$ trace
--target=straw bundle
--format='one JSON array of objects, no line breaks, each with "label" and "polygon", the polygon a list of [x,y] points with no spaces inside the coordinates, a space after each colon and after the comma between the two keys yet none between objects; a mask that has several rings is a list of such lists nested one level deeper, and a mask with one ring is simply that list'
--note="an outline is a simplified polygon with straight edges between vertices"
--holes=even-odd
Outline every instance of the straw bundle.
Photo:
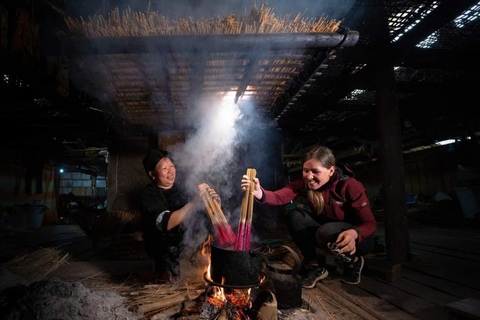
[{"label": "straw bundle", "polygon": [[85,19],[82,17],[78,18],[66,17],[65,21],[72,34],[78,36],[96,37],[117,36],[144,36],[167,35],[191,35],[224,34],[295,33],[336,32],[342,21],[333,19],[329,21],[325,16],[317,19],[303,17],[303,13],[299,13],[292,18],[288,15],[284,16],[276,16],[271,9],[264,4],[259,8],[254,6],[249,13],[239,16],[233,14],[211,18],[202,18],[196,21],[191,17],[171,21],[159,12],[135,12],[128,8],[121,13],[117,7],[106,16],[100,15],[89,16]]},{"label": "straw bundle", "polygon": [[32,252],[30,251],[26,251],[16,256],[7,262],[5,265],[13,274],[23,277],[30,284],[44,279],[50,273],[65,263],[67,263],[67,258],[69,254],[54,248],[42,248]]},{"label": "straw bundle", "polygon": [[235,250],[249,250],[250,246],[251,228],[253,214],[254,186],[254,180],[256,176],[256,170],[248,168],[246,174],[251,182],[249,188],[245,192],[243,196],[240,214],[240,220],[237,232],[237,238],[235,244]]},{"label": "straw bundle", "polygon": [[227,244],[231,244],[235,243],[235,235],[224,215],[222,210],[217,200],[211,198],[208,187],[201,195],[209,217],[211,221],[214,228],[215,233],[221,245]]}]

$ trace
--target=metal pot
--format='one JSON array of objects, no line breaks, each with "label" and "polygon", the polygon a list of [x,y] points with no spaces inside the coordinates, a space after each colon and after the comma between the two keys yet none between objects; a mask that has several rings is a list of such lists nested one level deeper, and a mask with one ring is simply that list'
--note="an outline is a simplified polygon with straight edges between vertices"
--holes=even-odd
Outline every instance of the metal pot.
[{"label": "metal pot", "polygon": [[262,262],[259,254],[252,251],[239,251],[220,248],[213,245],[211,247],[211,266],[210,268],[211,280],[217,283],[232,286],[244,286],[255,285],[261,281]]},{"label": "metal pot", "polygon": [[275,295],[277,300],[278,308],[282,309],[286,309],[300,307],[303,301],[301,296],[302,292],[302,282],[301,278],[298,274],[301,266],[301,261],[297,253],[288,246],[281,246],[288,250],[293,255],[295,262],[294,268],[285,268],[285,265],[281,265],[274,262],[267,263],[267,275],[273,286],[275,291]]}]

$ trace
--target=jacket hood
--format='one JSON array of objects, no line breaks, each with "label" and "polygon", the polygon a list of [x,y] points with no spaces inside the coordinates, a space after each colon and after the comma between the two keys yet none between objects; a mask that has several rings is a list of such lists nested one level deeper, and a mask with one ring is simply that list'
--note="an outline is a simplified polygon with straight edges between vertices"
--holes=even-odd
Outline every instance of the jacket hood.
[{"label": "jacket hood", "polygon": [[335,168],[335,172],[327,183],[318,189],[320,191],[324,190],[329,189],[335,184],[339,181],[354,177],[354,174],[352,170],[351,170],[343,164],[337,162]]},{"label": "jacket hood", "polygon": [[336,173],[338,174],[339,180],[347,179],[348,178],[352,178],[355,176],[352,170],[351,170],[343,164],[337,162],[336,165]]}]

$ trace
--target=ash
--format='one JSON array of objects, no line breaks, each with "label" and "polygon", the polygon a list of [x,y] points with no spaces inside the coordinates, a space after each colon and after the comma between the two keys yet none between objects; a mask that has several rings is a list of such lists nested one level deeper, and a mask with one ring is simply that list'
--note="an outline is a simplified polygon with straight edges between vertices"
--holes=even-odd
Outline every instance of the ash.
[{"label": "ash", "polygon": [[221,310],[220,308],[215,305],[205,302],[202,307],[202,311],[198,319],[201,320],[205,320],[216,319],[218,316]]},{"label": "ash", "polygon": [[28,287],[23,295],[7,308],[4,305],[2,309],[7,309],[7,315],[4,319],[8,320],[39,319],[49,319],[90,320],[102,319],[114,320],[141,319],[142,317],[128,310],[124,303],[124,298],[112,291],[92,291],[86,288],[80,282],[70,283],[66,283],[56,278],[33,283]]}]

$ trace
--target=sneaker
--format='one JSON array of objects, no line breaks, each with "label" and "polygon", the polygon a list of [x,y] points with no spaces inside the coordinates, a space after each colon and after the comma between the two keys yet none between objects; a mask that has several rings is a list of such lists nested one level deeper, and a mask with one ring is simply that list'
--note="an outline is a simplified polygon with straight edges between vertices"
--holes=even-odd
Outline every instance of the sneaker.
[{"label": "sneaker", "polygon": [[315,287],[316,283],[321,280],[327,277],[328,276],[328,272],[326,268],[318,266],[309,265],[305,265],[305,271],[302,277],[302,287],[310,289]]},{"label": "sneaker", "polygon": [[364,264],[364,259],[361,255],[356,262],[350,263],[344,263],[344,270],[343,277],[342,281],[345,283],[352,284],[359,284],[361,279],[361,274]]}]

